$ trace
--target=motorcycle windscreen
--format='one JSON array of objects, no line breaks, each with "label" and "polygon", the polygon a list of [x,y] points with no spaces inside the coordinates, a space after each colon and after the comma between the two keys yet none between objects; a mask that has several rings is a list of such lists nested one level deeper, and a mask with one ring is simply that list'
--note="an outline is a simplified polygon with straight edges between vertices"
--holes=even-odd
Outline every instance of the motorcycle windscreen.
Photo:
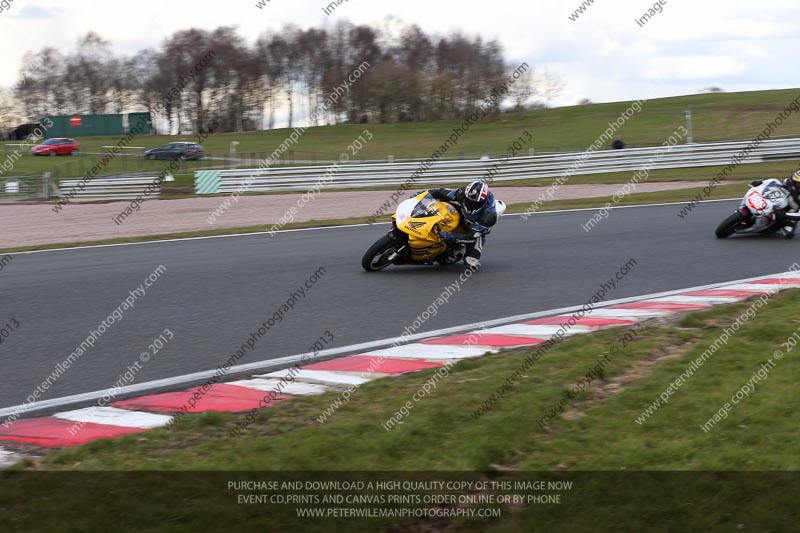
[{"label": "motorcycle windscreen", "polygon": [[395,216],[398,224],[406,221],[412,218],[424,218],[434,216],[437,214],[435,206],[437,201],[429,194],[428,195],[411,198],[404,201],[399,204],[396,210]]},{"label": "motorcycle windscreen", "polygon": [[436,257],[446,249],[446,245],[437,238],[429,234],[428,223],[416,222],[410,222],[410,219],[422,219],[442,216],[439,209],[439,202],[428,193],[402,202],[396,213],[398,226],[403,228],[403,231],[409,234],[409,243],[412,260],[422,261]]},{"label": "motorcycle windscreen", "polygon": [[418,202],[411,211],[411,218],[423,218],[435,216],[439,214],[437,207],[436,209],[437,201],[430,194],[426,194],[423,198],[417,198]]}]

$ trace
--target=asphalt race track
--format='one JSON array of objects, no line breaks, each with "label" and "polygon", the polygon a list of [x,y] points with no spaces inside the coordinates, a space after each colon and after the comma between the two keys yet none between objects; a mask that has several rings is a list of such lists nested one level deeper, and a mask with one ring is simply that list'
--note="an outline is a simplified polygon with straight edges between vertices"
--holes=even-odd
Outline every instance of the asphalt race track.
[{"label": "asphalt race track", "polygon": [[[30,393],[160,264],[168,269],[145,295],[39,398],[46,399],[109,388],[166,327],[174,332],[175,338],[136,374],[136,383],[216,368],[235,352],[320,266],[327,271],[285,317],[271,330],[239,364],[303,353],[328,330],[335,337],[329,348],[399,336],[463,270],[456,268],[394,267],[373,275],[360,270],[361,254],[389,227],[384,225],[287,232],[275,236],[257,235],[16,254],[0,273],[1,325],[13,318],[21,324],[0,346],[5,372],[0,384],[0,408],[23,403]],[[781,272],[798,260],[798,243],[778,237],[735,237],[721,242],[714,237],[715,226],[734,208],[735,202],[704,203],[684,220],[677,217],[678,205],[640,207],[614,210],[588,234],[581,227],[595,211],[536,214],[526,221],[517,215],[503,218],[489,239],[482,271],[467,282],[450,303],[421,327],[419,332],[584,303],[632,257],[639,263],[605,298],[615,299]]]}]

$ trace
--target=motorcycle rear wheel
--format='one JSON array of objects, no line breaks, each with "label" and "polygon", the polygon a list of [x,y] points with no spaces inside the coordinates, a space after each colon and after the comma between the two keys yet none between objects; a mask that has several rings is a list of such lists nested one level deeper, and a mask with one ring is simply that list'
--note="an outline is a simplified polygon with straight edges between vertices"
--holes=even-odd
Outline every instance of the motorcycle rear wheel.
[{"label": "motorcycle rear wheel", "polygon": [[736,228],[742,221],[742,217],[740,213],[737,212],[732,214],[723,221],[717,228],[715,232],[717,238],[722,239],[726,238],[733,234]]},{"label": "motorcycle rear wheel", "polygon": [[401,247],[403,243],[390,235],[387,234],[377,241],[367,250],[362,259],[361,265],[364,270],[368,272],[373,272],[380,271],[393,263],[388,258]]}]

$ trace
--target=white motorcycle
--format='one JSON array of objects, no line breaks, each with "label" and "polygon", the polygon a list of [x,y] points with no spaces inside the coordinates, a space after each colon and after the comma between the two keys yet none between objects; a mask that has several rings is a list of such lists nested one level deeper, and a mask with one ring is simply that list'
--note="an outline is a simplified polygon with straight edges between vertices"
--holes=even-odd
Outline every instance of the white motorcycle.
[{"label": "white motorcycle", "polygon": [[[775,179],[768,179],[763,181],[756,181],[752,183],[736,212],[727,217],[716,229],[716,237],[722,239],[734,234],[768,234],[781,231],[785,225],[796,224],[800,217],[800,213],[786,213],[789,206],[789,193],[782,185],[782,181]],[[794,235],[794,231],[787,231],[783,230],[784,237],[791,239]]]}]

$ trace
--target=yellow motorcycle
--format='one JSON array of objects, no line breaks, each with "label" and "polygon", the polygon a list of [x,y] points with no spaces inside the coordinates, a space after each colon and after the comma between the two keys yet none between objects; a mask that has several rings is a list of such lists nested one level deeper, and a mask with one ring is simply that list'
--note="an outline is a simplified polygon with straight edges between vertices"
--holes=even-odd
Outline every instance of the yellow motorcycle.
[{"label": "yellow motorcycle", "polygon": [[[425,190],[409,200],[401,202],[392,218],[392,230],[372,245],[362,258],[362,267],[369,272],[379,271],[390,265],[430,265],[435,262],[444,265],[452,265],[464,259],[468,242],[462,240],[458,243],[449,245],[440,238],[439,231],[462,233],[468,232],[461,224],[461,218],[456,208],[446,202],[438,201]],[[497,199],[496,207],[499,217],[505,210],[505,204]]]}]

